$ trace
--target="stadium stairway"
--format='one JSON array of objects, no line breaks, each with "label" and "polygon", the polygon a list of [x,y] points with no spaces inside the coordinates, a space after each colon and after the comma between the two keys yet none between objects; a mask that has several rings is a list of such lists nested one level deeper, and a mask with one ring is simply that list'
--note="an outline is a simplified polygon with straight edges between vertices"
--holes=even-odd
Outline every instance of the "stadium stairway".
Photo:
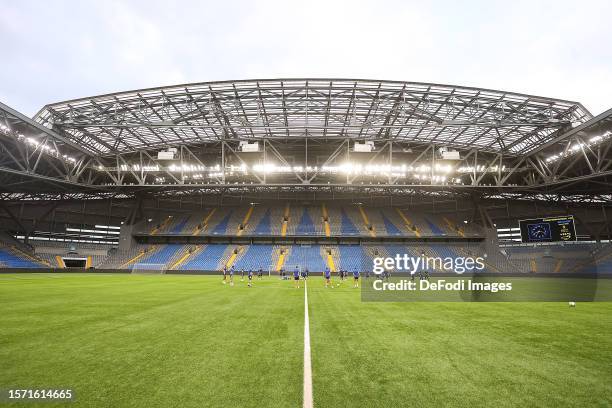
[{"label": "stadium stairway", "polygon": [[325,265],[329,268],[331,272],[336,272],[340,264],[340,254],[337,246],[321,246],[321,255],[325,261]]},{"label": "stadium stairway", "polygon": [[265,244],[257,245],[258,244],[248,246],[243,250],[241,256],[235,261],[234,265],[236,270],[240,270],[244,269],[245,271],[252,270],[265,269],[267,270],[272,264],[272,257],[274,246]]},{"label": "stadium stairway", "polygon": [[[258,221],[254,229],[250,232],[255,235],[269,235],[272,233],[271,222],[272,220],[271,215],[271,211],[268,207],[263,215],[257,217]],[[254,223],[251,225],[255,225]]]},{"label": "stadium stairway", "polygon": [[139,269],[167,269],[176,258],[177,255],[184,246],[180,244],[167,244],[158,246],[157,250],[151,251],[137,261],[132,263],[132,269],[139,266]]},{"label": "stadium stairway", "polygon": [[272,263],[274,266],[274,270],[278,272],[284,267],[285,261],[289,253],[289,247],[280,245],[276,245],[274,249],[272,256]]},{"label": "stadium stairway", "polygon": [[371,237],[376,237],[376,230],[374,226],[372,225],[364,207],[362,205],[358,205],[358,210],[361,216],[363,223],[363,225]]},{"label": "stadium stairway", "polygon": [[404,211],[399,208],[395,208],[397,214],[402,220],[404,224],[405,230],[409,233],[411,233],[419,237],[421,236],[421,232],[418,226],[408,217]]},{"label": "stadium stairway", "polygon": [[446,228],[451,235],[458,235],[461,237],[465,237],[465,233],[463,228],[462,228],[455,222],[451,221],[448,217],[444,216],[443,215],[442,220]]},{"label": "stadium stairway", "polygon": [[301,215],[300,220],[296,228],[295,233],[297,235],[308,235],[312,236],[316,235],[316,232],[312,217],[310,215],[308,208],[304,207]]},{"label": "stadium stairway", "polygon": [[[361,234],[360,228],[357,228],[355,224],[351,218],[347,213],[344,208],[340,208],[340,234],[344,236],[356,236]],[[364,227],[364,233],[367,233]],[[357,217],[352,217],[355,218]]]},{"label": "stadium stairway", "polygon": [[227,245],[223,244],[210,244],[201,247],[198,251],[193,252],[188,259],[177,267],[181,270],[203,270],[207,271],[214,270],[219,270],[223,256],[227,250]]},{"label": "stadium stairway", "polygon": [[142,259],[144,257],[151,254],[151,253],[156,251],[159,248],[155,245],[151,245],[139,250],[139,252],[134,256],[129,259],[125,262],[120,264],[119,268],[122,269],[128,268],[138,261]]},{"label": "stadium stairway", "polygon": [[213,208],[208,211],[208,212],[204,217],[200,216],[201,221],[197,224],[192,232],[192,235],[198,235],[207,231],[209,227],[209,223],[215,214],[217,210],[217,208]]},{"label": "stadium stairway", "polygon": [[323,203],[321,206],[321,210],[323,226],[323,230],[326,237],[330,237],[331,236],[331,232],[329,216],[326,205]]},{"label": "stadium stairway", "polygon": [[254,206],[250,205],[247,210],[242,220],[238,225],[236,229],[236,234],[237,236],[241,236],[247,228],[252,215],[254,210]]},{"label": "stadium stairway", "polygon": [[404,235],[398,226],[389,218],[381,211],[379,211],[380,216],[385,229],[386,234],[389,236],[399,236]]}]

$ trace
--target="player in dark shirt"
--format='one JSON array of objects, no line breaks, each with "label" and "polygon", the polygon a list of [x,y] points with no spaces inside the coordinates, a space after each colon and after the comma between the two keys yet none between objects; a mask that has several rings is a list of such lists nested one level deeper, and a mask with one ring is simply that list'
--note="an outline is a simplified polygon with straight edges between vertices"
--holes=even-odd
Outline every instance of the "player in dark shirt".
[{"label": "player in dark shirt", "polygon": [[325,287],[327,288],[331,283],[331,272],[329,267],[326,267],[325,272],[324,270]]},{"label": "player in dark shirt", "polygon": [[359,275],[360,275],[359,271],[355,268],[353,272],[354,284],[353,288],[358,288],[359,286]]},{"label": "player in dark shirt", "polygon": [[293,277],[295,285],[298,288],[300,288],[300,282],[299,284],[300,278],[300,273],[299,268],[297,265],[293,273]]},{"label": "player in dark shirt", "polygon": [[252,286],[253,272],[250,268],[248,271],[248,287],[250,287]]}]

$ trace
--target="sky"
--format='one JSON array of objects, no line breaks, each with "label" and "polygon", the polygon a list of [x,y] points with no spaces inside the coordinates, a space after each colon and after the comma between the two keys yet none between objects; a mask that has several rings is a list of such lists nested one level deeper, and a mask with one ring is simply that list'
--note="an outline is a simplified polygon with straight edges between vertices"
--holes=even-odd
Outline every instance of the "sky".
[{"label": "sky", "polygon": [[47,103],[114,92],[184,83],[224,80],[303,77],[380,79],[438,83],[496,89],[582,102],[595,116],[612,106],[612,1],[507,1],[385,1],[286,0],[272,1],[242,1],[76,0],[0,0],[0,37],[2,48],[0,62],[0,101],[30,116]]}]

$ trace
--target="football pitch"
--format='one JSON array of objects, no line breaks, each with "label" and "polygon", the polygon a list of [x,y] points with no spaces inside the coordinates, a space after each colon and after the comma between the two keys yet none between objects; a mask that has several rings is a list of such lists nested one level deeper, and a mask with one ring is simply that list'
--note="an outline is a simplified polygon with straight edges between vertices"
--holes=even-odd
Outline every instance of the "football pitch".
[{"label": "football pitch", "polygon": [[[235,286],[223,285],[219,276],[60,274],[0,274],[0,388],[71,388],[76,399],[69,403],[47,403],[43,406],[106,407],[301,407],[303,395],[304,325],[304,287],[294,288],[293,282],[270,277],[255,281],[251,289],[237,277]],[[333,289],[325,289],[321,277],[310,277],[308,284],[313,399],[315,407],[419,407],[612,406],[612,302],[579,303],[574,309],[563,303],[387,303],[361,302],[360,291],[349,281]],[[0,406],[30,406],[40,404],[0,402]]]}]

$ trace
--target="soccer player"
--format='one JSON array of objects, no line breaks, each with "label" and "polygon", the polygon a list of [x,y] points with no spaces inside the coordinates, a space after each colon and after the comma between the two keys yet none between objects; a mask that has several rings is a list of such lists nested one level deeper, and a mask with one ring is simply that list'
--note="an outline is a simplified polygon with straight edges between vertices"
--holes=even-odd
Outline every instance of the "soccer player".
[{"label": "soccer player", "polygon": [[263,275],[263,270],[261,267],[258,271],[258,279],[262,279]]},{"label": "soccer player", "polygon": [[252,285],[253,273],[251,269],[249,269],[248,272],[248,287],[252,287]]},{"label": "soccer player", "polygon": [[241,268],[241,281],[243,281],[244,277],[244,272],[245,274],[244,268]]},{"label": "soccer player", "polygon": [[223,281],[222,281],[224,285],[226,284],[227,276],[227,266],[225,265],[222,270],[223,276]]},{"label": "soccer player", "polygon": [[234,276],[234,272],[235,270],[233,266],[230,269],[229,282],[230,280],[230,286],[234,286],[234,282],[233,280]]},{"label": "soccer player", "polygon": [[308,268],[305,268],[304,275],[304,279],[307,279],[309,274],[309,272]]},{"label": "soccer player", "polygon": [[324,273],[325,285],[326,289],[331,283],[331,272],[329,267],[326,267]]},{"label": "soccer player", "polygon": [[296,265],[295,269],[293,273],[294,283],[297,288],[300,288],[299,279],[300,281],[300,274],[299,267]]},{"label": "soccer player", "polygon": [[359,286],[359,272],[357,268],[355,268],[353,272],[354,284],[353,288],[358,288]]}]

